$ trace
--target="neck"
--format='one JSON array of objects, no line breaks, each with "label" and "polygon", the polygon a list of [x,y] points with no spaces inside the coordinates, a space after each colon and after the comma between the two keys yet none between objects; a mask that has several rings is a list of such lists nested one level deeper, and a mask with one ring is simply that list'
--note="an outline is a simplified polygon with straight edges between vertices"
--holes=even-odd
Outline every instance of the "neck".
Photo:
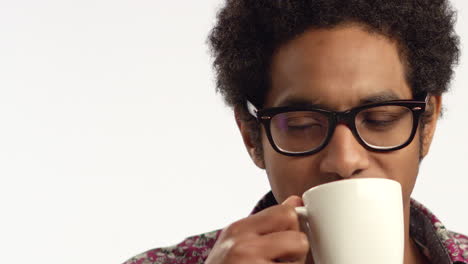
[{"label": "neck", "polygon": [[429,262],[419,249],[413,239],[411,239],[409,230],[410,224],[410,203],[409,201],[405,204],[404,209],[404,223],[405,225],[404,230],[405,228],[404,235],[405,239],[404,252],[404,264],[425,264],[429,263]]}]

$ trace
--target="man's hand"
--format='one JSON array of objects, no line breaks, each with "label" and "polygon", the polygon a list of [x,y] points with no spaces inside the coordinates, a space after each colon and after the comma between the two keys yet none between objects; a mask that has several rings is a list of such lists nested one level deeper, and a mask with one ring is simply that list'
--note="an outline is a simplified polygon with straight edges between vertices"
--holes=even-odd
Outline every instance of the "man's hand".
[{"label": "man's hand", "polygon": [[232,224],[223,230],[206,261],[205,264],[260,264],[284,262],[301,264],[305,263],[307,254],[309,249],[309,244],[306,235],[299,230],[299,219],[293,207],[302,206],[302,200],[297,196],[291,196],[280,205],[270,207],[256,214],[240,220]]}]

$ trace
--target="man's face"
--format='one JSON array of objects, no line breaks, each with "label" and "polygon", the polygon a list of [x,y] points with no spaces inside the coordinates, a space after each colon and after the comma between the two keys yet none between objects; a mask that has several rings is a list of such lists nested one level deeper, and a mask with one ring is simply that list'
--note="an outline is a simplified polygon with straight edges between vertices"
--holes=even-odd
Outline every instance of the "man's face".
[{"label": "man's face", "polygon": [[[412,92],[405,79],[404,68],[395,43],[380,35],[369,33],[356,25],[325,30],[310,30],[280,48],[273,57],[271,72],[271,88],[266,96],[264,108],[284,106],[285,102],[297,99],[324,106],[335,111],[343,111],[361,105],[367,98],[392,95],[400,99],[412,99]],[[429,143],[422,146],[419,139],[422,132],[420,128],[411,144],[400,150],[384,153],[371,152],[360,145],[348,127],[342,124],[338,125],[328,145],[316,154],[300,157],[291,157],[277,153],[271,146],[262,127],[263,160],[258,160],[251,155],[258,166],[265,168],[274,194],[279,204],[291,195],[301,196],[304,191],[315,186],[336,180],[354,178],[385,178],[398,181],[402,186],[404,204],[407,205],[416,180],[421,156],[426,154],[433,134],[434,121],[425,126],[429,132],[422,135]],[[440,97],[432,99],[440,109]]]}]

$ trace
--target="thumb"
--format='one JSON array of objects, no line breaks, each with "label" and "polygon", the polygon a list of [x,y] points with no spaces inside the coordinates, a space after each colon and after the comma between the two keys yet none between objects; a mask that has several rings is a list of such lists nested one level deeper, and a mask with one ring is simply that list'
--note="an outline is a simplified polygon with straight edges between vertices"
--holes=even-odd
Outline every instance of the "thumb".
[{"label": "thumb", "polygon": [[302,198],[298,197],[300,196],[293,195],[289,197],[284,201],[283,200],[282,205],[288,205],[293,207],[297,207],[305,205],[304,204]]}]

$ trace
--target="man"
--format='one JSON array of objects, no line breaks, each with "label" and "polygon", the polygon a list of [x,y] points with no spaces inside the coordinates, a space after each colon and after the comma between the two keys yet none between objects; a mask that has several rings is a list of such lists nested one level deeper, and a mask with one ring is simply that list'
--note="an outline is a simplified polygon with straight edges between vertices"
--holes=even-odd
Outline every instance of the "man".
[{"label": "man", "polygon": [[454,12],[445,0],[228,0],[218,15],[218,21],[209,38],[213,54],[218,88],[228,104],[233,107],[239,129],[248,152],[255,164],[266,171],[272,191],[261,200],[251,215],[232,224],[224,229],[192,237],[173,247],[150,250],[129,260],[126,264],[159,263],[205,263],[209,264],[246,263],[314,263],[306,237],[299,229],[298,217],[293,208],[302,205],[301,195],[305,190],[328,182],[358,178],[384,178],[398,181],[402,187],[405,228],[404,264],[425,263],[468,263],[468,237],[448,231],[430,211],[411,198],[421,161],[428,153],[441,110],[442,95],[447,89],[459,56],[458,38],[454,32]]}]

